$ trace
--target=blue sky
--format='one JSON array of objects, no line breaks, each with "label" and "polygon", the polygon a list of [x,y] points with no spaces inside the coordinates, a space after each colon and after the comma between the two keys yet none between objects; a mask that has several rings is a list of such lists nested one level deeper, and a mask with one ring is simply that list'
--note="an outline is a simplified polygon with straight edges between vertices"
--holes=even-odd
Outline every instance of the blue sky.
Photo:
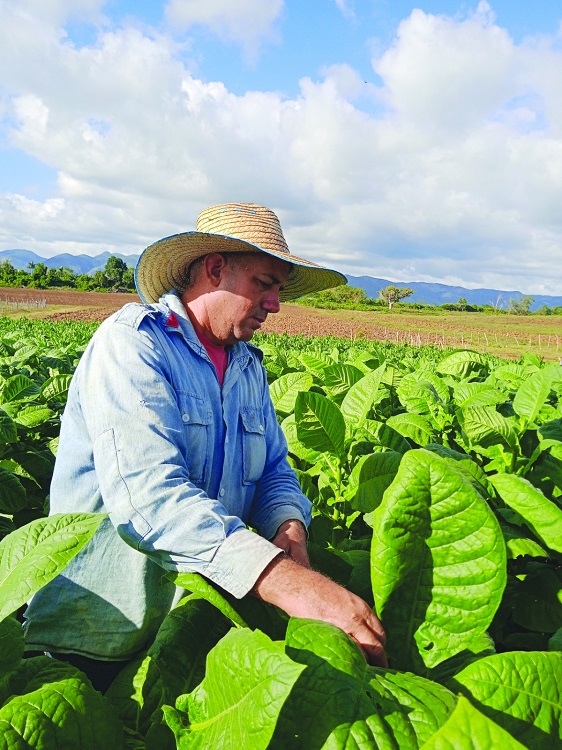
[{"label": "blue sky", "polygon": [[104,251],[135,254],[160,237],[193,228],[199,210],[214,203],[245,200],[266,204],[279,214],[291,251],[350,274],[379,276],[398,281],[427,281],[546,294],[562,294],[562,11],[558,3],[486,2],[371,0],[173,0],[166,2],[117,0],[0,0],[0,249],[27,248],[47,257],[63,252],[96,254]]}]

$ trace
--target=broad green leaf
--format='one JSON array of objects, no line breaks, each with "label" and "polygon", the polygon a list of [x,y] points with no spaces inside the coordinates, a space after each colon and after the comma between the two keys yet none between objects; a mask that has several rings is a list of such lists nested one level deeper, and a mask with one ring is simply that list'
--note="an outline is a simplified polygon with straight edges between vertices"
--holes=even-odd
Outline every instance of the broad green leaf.
[{"label": "broad green leaf", "polygon": [[444,358],[437,366],[436,370],[441,374],[447,374],[462,379],[475,374],[479,375],[487,371],[489,359],[486,356],[477,352],[469,350],[462,350],[454,353]]},{"label": "broad green leaf", "polygon": [[240,629],[227,634],[208,655],[206,675],[200,686],[187,696],[179,697],[175,708],[165,707],[165,719],[175,734],[178,750],[207,750],[217,748],[224,750],[239,750],[244,747],[259,750],[268,748],[282,707],[304,667],[292,661],[284,652],[283,644],[271,641],[267,636],[259,631]]},{"label": "broad green leaf", "polygon": [[172,732],[165,725],[161,708],[163,704],[173,705],[179,695],[193,690],[204,679],[206,655],[230,629],[231,623],[211,603],[190,596],[166,616],[145,658],[135,661],[121,672],[106,693],[106,697],[114,707],[127,728],[144,736],[150,731],[153,736],[157,730],[156,725],[164,725],[159,728],[159,750],[164,750],[165,745],[175,748]]},{"label": "broad green leaf", "polygon": [[373,440],[375,444],[403,454],[412,448],[407,440],[398,432],[386,423],[367,419],[363,425],[362,432],[366,434]]},{"label": "broad green leaf", "polygon": [[463,409],[467,408],[478,407],[494,406],[505,402],[508,398],[506,394],[486,383],[461,382],[455,387],[454,394],[454,399],[457,405]]},{"label": "broad green leaf", "polygon": [[4,385],[0,394],[1,403],[7,403],[33,399],[40,393],[40,387],[32,380],[26,376],[22,375],[16,375],[6,380]]},{"label": "broad green leaf", "polygon": [[13,617],[7,617],[0,622],[0,678],[15,670],[18,666],[23,656],[25,644],[23,630],[21,624]]},{"label": "broad green leaf", "polygon": [[548,651],[562,651],[562,627],[560,627],[548,641]]},{"label": "broad green leaf", "polygon": [[[206,600],[219,610],[221,613],[239,627],[248,627],[248,625],[237,611],[227,600],[224,595],[199,574],[193,573],[174,573],[168,576],[178,586],[191,592]],[[185,603],[189,606],[189,601]]]},{"label": "broad green leaf", "polygon": [[499,750],[525,750],[525,746],[520,743],[511,735],[494,722],[479,711],[464,697],[460,696],[455,709],[445,724],[424,744],[422,750],[491,750],[495,747]]},{"label": "broad green leaf", "polygon": [[18,478],[15,474],[5,469],[0,467],[0,512],[10,515],[16,513],[26,507],[27,503],[27,498],[25,489]]},{"label": "broad green leaf", "polygon": [[562,552],[562,510],[524,478],[511,474],[497,474],[489,477],[490,481],[504,502],[511,508],[520,514],[534,534],[551,549],[557,552]]},{"label": "broad green leaf", "polygon": [[508,652],[487,657],[471,664],[453,678],[450,683],[451,690],[459,690],[486,715],[531,750],[554,750],[562,745],[562,652]]},{"label": "broad green leaf", "polygon": [[333,360],[327,355],[316,352],[313,354],[306,352],[302,352],[298,357],[301,363],[312,373],[322,378],[325,368],[334,364]]},{"label": "broad green leaf", "polygon": [[562,623],[562,579],[555,569],[547,565],[535,563],[523,581],[518,582],[516,604],[512,614],[514,622],[529,630],[544,633],[554,633]]},{"label": "broad green leaf", "polygon": [[298,439],[308,448],[339,457],[343,457],[345,452],[345,423],[341,412],[337,405],[319,393],[313,392],[298,393],[295,405],[295,420]]},{"label": "broad green leaf", "polygon": [[5,410],[0,408],[0,443],[11,443],[17,441],[17,427],[11,416],[7,414]]},{"label": "broad green leaf", "polygon": [[562,418],[556,418],[541,425],[538,429],[538,435],[540,440],[541,446],[543,450],[549,447],[560,445],[562,448]]},{"label": "broad green leaf", "polygon": [[552,388],[552,375],[550,370],[544,369],[532,375],[520,385],[513,400],[513,407],[515,412],[521,417],[525,417],[528,423],[534,423]]},{"label": "broad green leaf", "polygon": [[10,675],[8,693],[0,710],[0,750],[70,750],[76,748],[82,750],[123,750],[124,742],[123,729],[111,706],[99,692],[95,690],[78,669],[46,656],[25,660],[19,670]]},{"label": "broad green leaf", "polygon": [[29,428],[34,428],[46,422],[50,419],[56,416],[54,412],[46,406],[40,405],[33,405],[19,410],[15,418],[17,423]]},{"label": "broad green leaf", "polygon": [[406,413],[390,416],[385,423],[404,437],[409,439],[418,445],[422,447],[429,443],[433,442],[435,438],[435,432],[430,422],[422,415]]},{"label": "broad green leaf", "polygon": [[459,410],[457,415],[463,429],[473,446],[487,447],[498,444],[502,444],[512,448],[517,445],[517,437],[511,423],[491,407],[476,407]]},{"label": "broad green leaf", "polygon": [[424,449],[436,453],[450,463],[453,468],[467,479],[480,494],[487,498],[491,492],[488,478],[483,469],[471,459],[468,454],[459,452],[439,444],[427,444]]},{"label": "broad green leaf", "polygon": [[386,365],[384,364],[375,370],[364,376],[354,384],[344,398],[341,405],[341,411],[347,424],[354,429],[360,428],[368,416],[374,404],[378,399],[378,391]]},{"label": "broad green leaf", "polygon": [[413,675],[369,667],[355,642],[339,629],[328,623],[318,621],[293,619],[289,624],[286,641],[286,652],[293,660],[307,666],[294,687],[280,714],[269,750],[295,750],[305,748],[400,748],[404,750],[416,748],[444,722],[456,703],[454,695],[444,687]]},{"label": "broad green leaf", "polygon": [[311,374],[307,372],[290,372],[280,377],[271,384],[270,388],[270,392],[274,407],[278,413],[286,414],[290,414],[294,411],[295,401],[299,392],[308,391],[311,387],[313,383],[313,378]]},{"label": "broad green leaf", "polygon": [[0,620],[12,613],[29,600],[33,594],[57,576],[93,536],[105,516],[104,514],[59,514],[46,518],[37,519],[11,533],[0,542]]},{"label": "broad green leaf", "polygon": [[520,556],[537,557],[549,557],[548,551],[527,535],[525,531],[518,527],[502,525],[502,531],[506,544],[508,555],[508,559],[514,559]]},{"label": "broad green leaf", "polygon": [[324,388],[327,389],[332,399],[339,403],[345,396],[352,386],[356,384],[364,375],[360,369],[350,364],[337,364],[327,367],[324,371]]},{"label": "broad green leaf", "polygon": [[59,374],[53,376],[44,382],[41,388],[41,395],[45,401],[65,402],[67,397],[72,375],[68,374]]},{"label": "broad green leaf", "polygon": [[488,505],[468,481],[443,459],[425,450],[412,450],[403,456],[396,478],[385,493],[383,501],[373,514],[373,537],[371,553],[372,584],[376,607],[387,633],[387,650],[393,667],[422,673],[467,648],[476,636],[487,629],[501,600],[506,580],[506,559],[505,546],[499,525]]},{"label": "broad green leaf", "polygon": [[403,454],[392,451],[385,451],[364,456],[358,461],[349,478],[349,483],[346,495],[353,509],[366,513],[373,511],[381,503],[384,492],[394,479]]},{"label": "broad green leaf", "polygon": [[297,428],[295,415],[291,414],[282,421],[281,425],[288,447],[288,451],[299,459],[303,460],[311,464],[315,464],[320,458],[323,453],[305,446],[299,439],[297,435]]}]

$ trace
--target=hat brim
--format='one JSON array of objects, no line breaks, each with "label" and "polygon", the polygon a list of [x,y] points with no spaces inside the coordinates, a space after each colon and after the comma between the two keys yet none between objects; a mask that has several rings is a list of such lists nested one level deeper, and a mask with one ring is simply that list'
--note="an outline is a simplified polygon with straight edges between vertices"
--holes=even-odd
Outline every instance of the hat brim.
[{"label": "hat brim", "polygon": [[193,231],[178,234],[162,239],[146,248],[141,255],[135,269],[135,283],[139,296],[144,303],[157,302],[162,295],[174,289],[182,292],[185,282],[187,267],[198,258],[210,253],[245,252],[264,253],[292,264],[293,268],[279,296],[281,301],[290,301],[309,294],[347,283],[347,278],[343,274],[290,254],[268,250],[240,239],[223,235]]}]

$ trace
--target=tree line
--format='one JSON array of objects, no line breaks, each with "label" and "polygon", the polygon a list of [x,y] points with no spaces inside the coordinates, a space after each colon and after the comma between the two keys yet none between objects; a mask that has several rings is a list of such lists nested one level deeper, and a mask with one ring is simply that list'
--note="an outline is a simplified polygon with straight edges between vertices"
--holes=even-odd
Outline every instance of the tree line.
[{"label": "tree line", "polygon": [[84,291],[113,292],[118,291],[135,292],[134,269],[129,267],[123,260],[115,256],[110,256],[103,270],[99,270],[92,274],[76,274],[69,267],[49,268],[43,263],[28,263],[27,270],[17,269],[7,260],[0,262],[0,287],[25,287],[33,289],[44,289],[63,288]]},{"label": "tree line", "polygon": [[378,298],[369,298],[363,289],[350,286],[342,286],[309,295],[297,301],[306,306],[328,309],[350,309],[367,311],[384,308],[390,310],[396,305],[400,308],[411,310],[434,310],[468,312],[476,312],[523,315],[535,314],[540,315],[562,315],[562,306],[555,306],[551,308],[545,305],[531,314],[531,308],[535,298],[531,296],[524,296],[518,299],[511,298],[506,309],[501,308],[498,304],[482,305],[469,304],[465,298],[460,297],[457,303],[446,303],[439,305],[432,305],[419,302],[409,303],[402,301],[414,293],[414,289],[390,285],[378,291]]}]

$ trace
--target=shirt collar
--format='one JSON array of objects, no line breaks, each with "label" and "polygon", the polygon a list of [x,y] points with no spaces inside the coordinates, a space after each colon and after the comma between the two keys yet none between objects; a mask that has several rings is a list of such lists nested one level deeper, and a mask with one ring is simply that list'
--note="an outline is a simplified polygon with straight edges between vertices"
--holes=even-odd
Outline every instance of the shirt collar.
[{"label": "shirt collar", "polygon": [[[206,352],[195,331],[179,295],[175,289],[161,296],[159,302],[169,311],[165,324],[168,331],[180,331],[187,343],[201,355]],[[231,360],[236,360],[242,369],[250,363],[253,356],[257,356],[261,363],[264,354],[258,347],[246,342],[239,342],[231,347],[227,347],[227,351],[230,351]]]}]

